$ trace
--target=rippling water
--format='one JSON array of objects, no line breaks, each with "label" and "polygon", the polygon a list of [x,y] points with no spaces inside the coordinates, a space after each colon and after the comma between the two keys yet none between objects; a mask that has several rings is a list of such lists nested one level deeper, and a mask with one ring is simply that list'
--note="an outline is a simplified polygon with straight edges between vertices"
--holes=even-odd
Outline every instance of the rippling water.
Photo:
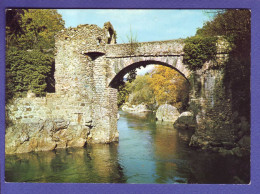
[{"label": "rippling water", "polygon": [[176,130],[170,125],[163,125],[156,122],[152,113],[137,115],[120,112],[120,118],[118,122],[118,128],[120,135],[119,143],[89,145],[85,148],[77,148],[61,149],[53,151],[10,155],[6,156],[6,163],[5,178],[7,182],[66,182],[89,183],[248,183],[250,178],[249,170],[250,172],[249,158],[238,158],[230,156],[226,157],[213,153],[191,149],[188,144],[192,131],[186,130]]}]

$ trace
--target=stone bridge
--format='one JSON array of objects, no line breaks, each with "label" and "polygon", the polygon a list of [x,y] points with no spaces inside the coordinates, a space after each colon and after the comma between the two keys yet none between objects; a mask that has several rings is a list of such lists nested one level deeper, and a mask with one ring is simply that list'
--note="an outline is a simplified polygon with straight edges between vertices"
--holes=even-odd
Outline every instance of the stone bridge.
[{"label": "stone bridge", "polygon": [[110,44],[106,45],[106,59],[112,69],[113,76],[108,78],[112,80],[109,85],[110,87],[114,87],[119,79],[131,70],[137,68],[141,66],[145,66],[151,64],[155,64],[167,66],[172,68],[176,70],[186,78],[190,75],[190,71],[187,68],[182,62],[183,48],[184,45],[183,40],[179,39],[179,40],[158,41],[150,42],[119,44]]},{"label": "stone bridge", "polygon": [[15,124],[11,127],[7,128],[6,135],[6,153],[19,153],[33,151],[51,150],[56,148],[77,147],[81,147],[88,143],[107,143],[118,140],[119,135],[117,129],[117,91],[114,87],[119,79],[132,69],[151,64],[158,64],[170,67],[175,69],[187,78],[191,73],[182,62],[184,44],[182,39],[176,40],[122,44],[116,44],[116,36],[112,25],[108,21],[103,28],[93,25],[81,25],[76,28],[65,29],[55,36],[55,93],[47,93],[46,97],[33,97],[33,95],[28,94],[27,98],[20,98],[15,100],[13,104],[7,106],[8,119]]},{"label": "stone bridge", "polygon": [[[85,125],[91,121],[91,130],[88,142],[102,143],[106,142],[110,142],[114,140],[118,137],[117,130],[117,90],[114,88],[117,82],[117,80],[121,78],[132,69],[151,64],[159,64],[171,67],[177,70],[185,77],[189,76],[190,72],[182,63],[183,47],[184,45],[183,40],[175,40],[152,42],[125,44],[116,44],[114,29],[110,23],[106,23],[102,29],[95,25],[83,25],[76,28],[68,29],[62,32],[56,36],[56,50],[55,67],[56,95],[64,95],[73,100],[78,101],[79,108],[75,109],[70,109],[71,112],[61,116],[66,120],[70,120],[71,123]],[[67,117],[70,115],[74,115],[73,117],[76,121]],[[75,110],[78,117],[75,117]]]}]

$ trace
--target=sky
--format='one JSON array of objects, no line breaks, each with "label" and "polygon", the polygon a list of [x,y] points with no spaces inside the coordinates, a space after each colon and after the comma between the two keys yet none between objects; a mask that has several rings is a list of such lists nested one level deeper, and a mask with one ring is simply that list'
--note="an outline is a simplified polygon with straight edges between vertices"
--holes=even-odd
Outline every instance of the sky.
[{"label": "sky", "polygon": [[[176,39],[180,38],[184,38],[195,35],[197,28],[202,27],[204,22],[210,20],[211,18],[209,14],[206,14],[204,10],[186,9],[181,10],[179,9],[162,9],[160,10],[144,9],[78,9],[59,9],[58,11],[62,16],[62,17],[65,22],[65,27],[75,27],[81,24],[95,24],[102,28],[105,22],[110,21],[117,33],[117,43],[127,43],[128,41],[127,37],[130,33],[130,28],[137,41],[140,42],[155,41]],[[147,70],[138,70],[138,74],[143,74],[152,69],[152,66],[147,66]]]}]

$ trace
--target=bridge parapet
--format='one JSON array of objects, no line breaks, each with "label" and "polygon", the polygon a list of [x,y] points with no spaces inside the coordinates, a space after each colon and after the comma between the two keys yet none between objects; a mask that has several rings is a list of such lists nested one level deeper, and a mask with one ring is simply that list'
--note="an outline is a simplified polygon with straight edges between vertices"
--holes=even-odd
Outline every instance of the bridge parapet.
[{"label": "bridge parapet", "polygon": [[111,58],[123,57],[136,56],[166,56],[179,55],[183,55],[184,40],[182,39],[177,39],[175,40],[160,41],[148,42],[132,43],[120,44],[106,45],[106,57]]}]

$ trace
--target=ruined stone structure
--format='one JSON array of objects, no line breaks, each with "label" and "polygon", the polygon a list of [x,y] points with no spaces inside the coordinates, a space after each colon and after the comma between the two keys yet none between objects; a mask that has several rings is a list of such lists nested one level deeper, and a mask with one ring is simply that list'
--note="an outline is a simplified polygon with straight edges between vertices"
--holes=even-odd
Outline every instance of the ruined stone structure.
[{"label": "ruined stone structure", "polygon": [[[152,42],[125,44],[116,44],[116,37],[115,32],[111,24],[107,21],[102,29],[95,25],[81,25],[76,28],[65,29],[56,35],[55,69],[55,93],[48,93],[46,97],[34,97],[30,95],[26,98],[15,99],[13,103],[7,106],[7,117],[10,124],[6,130],[6,153],[21,153],[25,152],[50,150],[59,148],[74,147],[82,147],[87,143],[107,143],[118,140],[119,135],[117,129],[117,90],[114,88],[118,80],[123,77],[126,73],[135,68],[151,64],[161,64],[175,69],[182,74],[185,78],[189,78],[191,73],[182,62],[184,44],[183,40],[175,40]],[[205,96],[205,99],[211,99],[211,96]]]},{"label": "ruined stone structure", "polygon": [[26,98],[20,98],[15,100],[12,104],[7,106],[7,116],[11,124],[6,131],[6,153],[17,153],[33,151],[49,150],[57,148],[61,148],[83,146],[87,143],[106,143],[118,140],[117,121],[117,90],[113,88],[119,78],[133,68],[150,64],[162,64],[176,69],[183,75],[187,77],[190,73],[186,67],[182,64],[182,49],[184,44],[181,40],[177,40],[131,44],[116,44],[115,32],[111,24],[107,21],[102,29],[95,25],[81,25],[76,28],[65,29],[56,35],[55,72],[55,93],[48,93],[46,97],[41,98],[30,95]]}]

